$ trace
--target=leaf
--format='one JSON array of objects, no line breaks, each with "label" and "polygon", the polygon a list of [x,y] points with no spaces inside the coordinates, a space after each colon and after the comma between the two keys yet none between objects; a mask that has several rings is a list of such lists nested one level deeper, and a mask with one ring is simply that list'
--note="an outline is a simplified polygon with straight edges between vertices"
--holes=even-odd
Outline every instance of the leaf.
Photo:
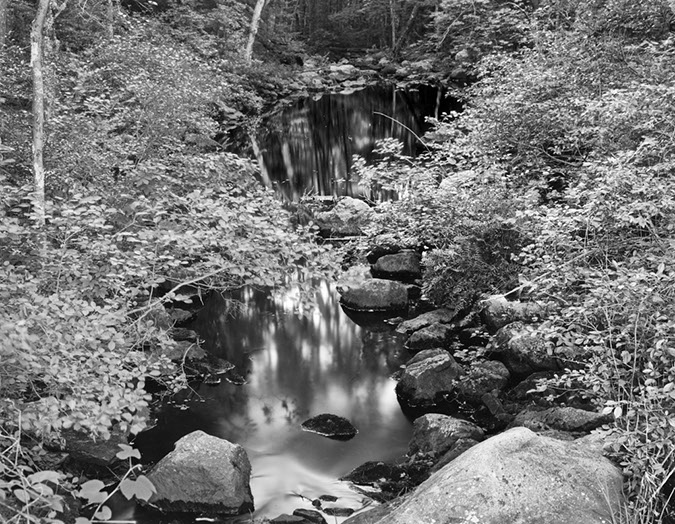
[{"label": "leaf", "polygon": [[88,519],[84,517],[77,517],[74,524],[91,524],[91,521]]},{"label": "leaf", "polygon": [[615,419],[617,419],[621,417],[623,413],[621,405],[614,408],[613,414]]},{"label": "leaf", "polygon": [[142,475],[135,480],[125,479],[120,483],[120,490],[125,497],[130,500],[134,497],[141,500],[148,501],[156,490],[151,481],[146,476]]},{"label": "leaf", "polygon": [[108,494],[101,490],[106,486],[101,480],[90,480],[81,485],[80,490],[77,495],[81,498],[86,499],[88,504],[99,504],[107,500]]},{"label": "leaf", "polygon": [[47,481],[52,482],[58,484],[63,475],[55,471],[39,471],[28,476],[27,479],[31,484],[41,483]]},{"label": "leaf", "polygon": [[96,512],[93,516],[94,519],[105,521],[109,520],[112,516],[112,512],[110,508],[106,506],[102,506],[99,511]]},{"label": "leaf", "polygon": [[29,493],[25,490],[23,489],[15,489],[13,493],[17,499],[26,504],[30,501],[31,497]]},{"label": "leaf", "polygon": [[122,450],[115,455],[121,460],[125,460],[131,458],[141,459],[141,455],[139,451],[128,445],[124,444],[117,444]]}]

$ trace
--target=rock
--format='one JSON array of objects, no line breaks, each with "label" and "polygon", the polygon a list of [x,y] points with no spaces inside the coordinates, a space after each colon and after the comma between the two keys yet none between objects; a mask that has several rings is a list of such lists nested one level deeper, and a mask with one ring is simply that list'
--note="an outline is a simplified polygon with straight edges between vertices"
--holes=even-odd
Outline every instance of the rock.
[{"label": "rock", "polygon": [[363,234],[363,227],[368,224],[372,215],[372,210],[368,204],[361,200],[355,199],[351,197],[343,197],[335,206],[332,210],[323,212],[317,212],[315,215],[315,222],[319,227],[321,235],[327,237],[340,237],[360,235]]},{"label": "rock", "polygon": [[481,325],[477,327],[471,327],[462,329],[458,332],[457,336],[462,345],[466,347],[483,347],[487,346],[490,340],[489,335]]},{"label": "rock", "polygon": [[549,354],[543,335],[536,330],[537,326],[532,326],[519,322],[513,322],[499,330],[495,336],[491,350],[496,353],[510,371],[515,374],[530,374],[536,371],[547,371],[559,369],[558,359]]},{"label": "rock", "polygon": [[301,516],[291,515],[286,514],[282,514],[268,521],[271,524],[307,524],[312,523]]},{"label": "rock", "polygon": [[207,357],[207,353],[198,343],[187,340],[178,340],[169,346],[164,346],[157,352],[166,356],[170,360],[177,362],[181,362],[185,360],[197,361]]},{"label": "rock", "polygon": [[196,316],[197,312],[178,308],[167,308],[166,310],[172,322],[176,325],[181,326],[186,324],[192,321]]},{"label": "rock", "polygon": [[455,445],[459,439],[472,439],[480,442],[484,437],[484,431],[476,425],[470,422],[445,415],[432,413],[418,418],[414,421],[413,436],[409,444],[408,455],[412,455],[419,452],[424,453],[430,453],[436,456],[442,456]]},{"label": "rock", "polygon": [[611,414],[605,415],[596,412],[584,410],[572,407],[555,407],[543,410],[536,410],[526,409],[517,414],[510,427],[522,426],[537,432],[550,429],[559,430],[569,432],[588,432],[614,420]]},{"label": "rock", "polygon": [[421,267],[420,263],[421,259],[420,255],[414,251],[404,251],[399,253],[383,255],[372,265],[372,272],[375,277],[392,279],[396,280],[409,281],[421,278]]},{"label": "rock", "polygon": [[479,441],[471,438],[459,438],[448,451],[439,458],[437,463],[434,466],[431,471],[431,474],[441,469],[469,449],[479,443]]},{"label": "rock", "polygon": [[380,461],[370,461],[361,465],[354,469],[346,475],[340,478],[339,480],[353,483],[359,485],[365,485],[374,486],[386,479],[389,480],[400,477],[403,473],[403,467],[399,465],[387,463]]},{"label": "rock", "polygon": [[449,76],[451,80],[461,81],[465,81],[468,77],[468,73],[466,69],[462,67],[456,67],[451,70]]},{"label": "rock", "polygon": [[437,323],[444,324],[449,324],[457,317],[457,313],[458,312],[444,308],[440,308],[420,315],[412,319],[407,320],[403,322],[397,327],[396,332],[409,335],[421,329]]},{"label": "rock", "polygon": [[535,322],[543,319],[545,312],[545,308],[540,304],[533,302],[510,301],[502,295],[494,295],[489,297],[481,302],[481,318],[490,331],[492,333],[509,324],[516,321],[525,322]]},{"label": "rock", "polygon": [[406,349],[413,352],[439,347],[446,347],[452,340],[452,336],[454,332],[454,326],[438,323],[436,323],[414,332],[409,338],[405,344]]},{"label": "rock", "polygon": [[459,378],[456,388],[461,397],[470,402],[476,404],[481,402],[483,396],[487,393],[493,393],[498,394],[506,385],[511,374],[503,363],[496,361],[479,361],[477,362],[472,362],[468,370]]},{"label": "rock", "polygon": [[516,524],[609,524],[614,516],[621,514],[623,501],[622,492],[622,475],[619,469],[594,449],[586,446],[582,443],[566,442],[539,436],[525,428],[514,428],[472,447],[433,475],[396,507],[373,521],[364,517],[346,520],[345,524],[366,523],[375,524],[445,523]]},{"label": "rock", "polygon": [[323,509],[324,513],[330,516],[339,517],[347,517],[353,514],[355,510],[351,508],[343,507],[328,507]]},{"label": "rock", "polygon": [[539,387],[538,382],[541,380],[554,378],[555,373],[552,371],[539,371],[529,375],[511,390],[508,393],[509,398],[518,401],[522,401],[529,400],[538,396],[546,396],[555,393],[551,388],[547,388],[541,391],[542,392],[536,391]]},{"label": "rock", "polygon": [[307,522],[313,524],[327,524],[327,521],[325,519],[318,511],[300,508],[293,511],[293,515],[301,517]]},{"label": "rock", "polygon": [[302,423],[301,427],[305,431],[311,432],[336,440],[350,440],[359,432],[346,418],[331,414],[320,414]]},{"label": "rock", "polygon": [[345,307],[361,311],[394,311],[406,309],[408,302],[408,292],[405,285],[399,282],[388,280],[373,278],[359,282],[356,281],[344,282],[336,287],[341,296],[341,302]]},{"label": "rock", "polygon": [[94,466],[109,467],[120,460],[115,456],[121,451],[119,444],[128,444],[127,435],[117,431],[113,431],[109,439],[103,439],[95,440],[87,433],[71,430],[63,430],[61,436],[63,441],[62,450],[69,454],[70,459],[82,464]]},{"label": "rock", "polygon": [[177,341],[181,341],[198,342],[199,338],[198,334],[194,330],[186,329],[188,328],[173,327],[170,331],[170,335],[173,339]]},{"label": "rock", "polygon": [[372,246],[366,255],[367,261],[371,264],[375,264],[379,258],[385,255],[389,255],[399,253],[402,249],[400,244],[394,241],[389,241],[385,240],[379,242]]},{"label": "rock", "polygon": [[461,369],[459,365],[449,353],[442,349],[423,350],[409,361],[396,387],[397,398],[402,405],[417,409],[432,409],[443,402],[443,394],[451,392],[454,388],[454,380],[459,376]]},{"label": "rock", "polygon": [[253,500],[249,484],[250,480],[251,468],[247,455],[242,447],[200,431],[195,431],[185,436],[176,442],[175,449],[160,461],[147,476],[157,490],[150,500],[151,505],[168,512],[191,512],[215,516],[246,514],[253,511]]}]

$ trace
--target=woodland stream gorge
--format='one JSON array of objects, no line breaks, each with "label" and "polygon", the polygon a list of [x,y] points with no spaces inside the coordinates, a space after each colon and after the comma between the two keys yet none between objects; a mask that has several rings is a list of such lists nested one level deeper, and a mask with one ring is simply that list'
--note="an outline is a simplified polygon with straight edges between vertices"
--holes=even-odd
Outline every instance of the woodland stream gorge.
[{"label": "woodland stream gorge", "polygon": [[440,0],[320,0],[52,1],[14,0],[0,4],[0,522],[11,524],[94,524],[128,520],[367,524],[673,524],[675,493],[675,14],[673,0]]},{"label": "woodland stream gorge", "polygon": [[[558,393],[547,382],[566,365],[565,356],[553,357],[534,328],[546,318],[546,304],[496,294],[472,306],[435,308],[421,289],[425,246],[408,242],[389,231],[352,252],[349,268],[336,286],[328,281],[316,281],[316,306],[307,316],[297,316],[294,292],[279,294],[247,287],[226,295],[214,294],[196,314],[187,314],[176,323],[182,338],[198,343],[211,364],[192,363],[194,381],[154,412],[156,423],[133,439],[144,463],[151,466],[171,454],[177,440],[202,432],[243,446],[251,465],[250,486],[255,512],[224,519],[228,522],[376,522],[435,522],[435,511],[467,523],[478,513],[465,505],[491,491],[508,501],[506,514],[571,515],[559,522],[610,522],[612,512],[619,511],[621,475],[598,451],[598,442],[587,434],[612,422],[612,414],[598,412],[586,399]],[[376,86],[351,94],[329,94],[299,101],[270,118],[255,144],[264,183],[311,218],[329,242],[352,241],[370,226],[375,210],[362,199],[373,198],[372,185],[363,183],[352,164],[354,155],[363,156],[366,166],[377,162],[377,143],[395,138],[403,144],[397,155],[416,156],[426,130],[425,115],[436,117],[453,107],[434,87],[405,92]],[[331,438],[302,430],[303,421],[321,414],[337,415],[355,428],[355,437]],[[435,508],[423,493],[437,489],[451,490],[470,481],[462,475],[488,475],[495,466],[503,472],[495,485],[485,480],[454,494],[452,507]],[[193,517],[164,516],[150,509],[121,503],[112,518],[132,518],[142,523],[189,522]],[[540,500],[531,494],[551,485],[555,493]],[[214,515],[195,502],[193,511],[206,517]],[[473,447],[475,452],[468,465],[459,459]],[[397,199],[394,191],[378,191],[380,196]],[[434,474],[419,490],[421,499],[416,501],[415,488]],[[527,492],[527,509],[516,493]],[[483,515],[496,511],[486,500]],[[576,520],[591,512],[597,520]],[[568,479],[559,486],[560,470]],[[399,517],[399,504],[409,508]],[[366,510],[383,503],[372,515]],[[394,115],[385,121],[378,115]]]}]

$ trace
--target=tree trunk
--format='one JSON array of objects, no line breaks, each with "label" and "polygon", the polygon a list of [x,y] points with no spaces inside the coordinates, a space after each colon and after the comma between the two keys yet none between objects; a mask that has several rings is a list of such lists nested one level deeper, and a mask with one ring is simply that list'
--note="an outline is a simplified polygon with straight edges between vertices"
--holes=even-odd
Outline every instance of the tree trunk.
[{"label": "tree trunk", "polygon": [[399,36],[397,41],[393,48],[392,52],[394,57],[397,57],[404,43],[406,38],[412,27],[416,17],[420,4],[416,3],[413,8],[407,22],[405,27]]},{"label": "tree trunk", "polygon": [[0,0],[0,49],[5,45],[7,39],[8,27],[8,8],[9,0]]},{"label": "tree trunk", "polygon": [[114,31],[115,9],[115,0],[107,0],[106,7],[106,37],[111,40],[114,36]]},{"label": "tree trunk", "polygon": [[245,52],[245,59],[246,63],[250,65],[252,60],[253,45],[258,31],[262,12],[266,0],[257,0],[256,2],[250,27],[249,37]]},{"label": "tree trunk", "polygon": [[34,208],[37,224],[42,227],[45,223],[45,177],[43,160],[45,112],[44,107],[45,98],[44,91],[43,65],[44,51],[44,27],[49,8],[50,0],[40,0],[37,12],[31,28],[31,63],[33,82],[33,104],[32,108],[33,132],[33,159],[34,181]]},{"label": "tree trunk", "polygon": [[390,11],[391,33],[391,48],[393,52],[396,44],[396,27],[395,4],[395,0],[389,0]]}]

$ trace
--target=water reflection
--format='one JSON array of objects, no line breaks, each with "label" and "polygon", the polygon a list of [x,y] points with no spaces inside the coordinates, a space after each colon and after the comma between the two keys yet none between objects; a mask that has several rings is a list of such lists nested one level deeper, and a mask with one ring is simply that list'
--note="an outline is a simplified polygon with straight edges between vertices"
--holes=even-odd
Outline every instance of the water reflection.
[{"label": "water reflection", "polygon": [[[194,326],[206,340],[207,349],[235,364],[248,381],[242,386],[224,383],[216,387],[202,386],[183,395],[190,398],[188,411],[169,406],[161,413],[158,426],[138,440],[144,456],[155,460],[170,451],[174,441],[196,428],[241,444],[248,452],[253,468],[252,489],[258,515],[275,516],[299,507],[312,508],[310,500],[324,494],[340,496],[337,505],[361,508],[362,497],[335,479],[367,460],[394,460],[404,455],[411,432],[410,424],[401,412],[394,391],[395,383],[388,377],[400,364],[401,339],[389,330],[369,331],[353,323],[340,308],[335,291],[323,283],[319,289],[318,306],[309,317],[294,316],[294,306],[287,296],[274,297],[248,289],[238,295],[239,303],[217,297],[210,301]],[[360,431],[355,438],[346,442],[332,440],[300,430],[300,424],[307,418],[325,412],[347,417]]]},{"label": "water reflection", "polygon": [[358,154],[371,161],[376,141],[385,138],[396,138],[404,144],[404,154],[414,155],[422,145],[414,135],[422,136],[428,128],[425,117],[438,117],[452,109],[459,109],[457,102],[445,97],[441,89],[429,86],[420,86],[414,90],[404,91],[382,86],[372,86],[351,94],[326,94],[316,98],[304,99],[270,118],[253,142],[263,173],[264,180],[287,199],[297,200],[304,194],[364,196],[356,177],[351,171],[353,155]]}]

